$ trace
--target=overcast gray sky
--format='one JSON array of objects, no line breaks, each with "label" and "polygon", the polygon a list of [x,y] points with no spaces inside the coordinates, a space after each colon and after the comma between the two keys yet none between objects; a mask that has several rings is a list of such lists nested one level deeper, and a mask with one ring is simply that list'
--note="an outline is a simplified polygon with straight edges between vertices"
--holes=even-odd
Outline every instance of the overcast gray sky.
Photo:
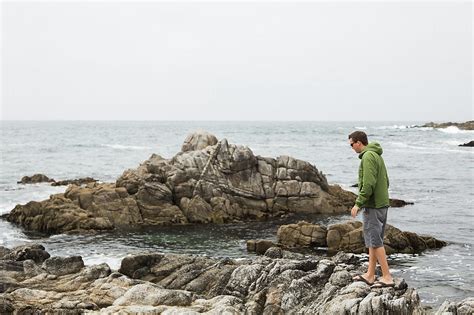
[{"label": "overcast gray sky", "polygon": [[472,3],[455,1],[437,2],[302,2],[298,3],[244,2],[237,3],[161,2],[37,2],[3,1],[2,6],[1,119],[18,120],[271,120],[380,120],[461,121],[473,119],[472,42]]}]

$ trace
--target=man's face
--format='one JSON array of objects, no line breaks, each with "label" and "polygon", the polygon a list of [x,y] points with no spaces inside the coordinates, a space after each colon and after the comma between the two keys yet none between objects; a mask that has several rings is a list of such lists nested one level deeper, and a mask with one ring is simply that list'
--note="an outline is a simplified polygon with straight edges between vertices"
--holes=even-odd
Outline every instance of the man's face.
[{"label": "man's face", "polygon": [[354,142],[352,138],[350,140],[349,138],[349,143],[354,151],[357,153],[361,153],[363,149],[363,146],[361,142],[359,141]]}]

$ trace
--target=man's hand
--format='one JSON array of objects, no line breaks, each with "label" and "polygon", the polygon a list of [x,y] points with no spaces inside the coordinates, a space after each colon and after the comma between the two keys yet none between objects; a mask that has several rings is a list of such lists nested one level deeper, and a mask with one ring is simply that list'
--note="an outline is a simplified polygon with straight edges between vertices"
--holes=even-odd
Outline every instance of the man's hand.
[{"label": "man's hand", "polygon": [[351,210],[351,215],[354,219],[355,218],[357,214],[360,209],[357,205],[356,206],[355,204]]}]

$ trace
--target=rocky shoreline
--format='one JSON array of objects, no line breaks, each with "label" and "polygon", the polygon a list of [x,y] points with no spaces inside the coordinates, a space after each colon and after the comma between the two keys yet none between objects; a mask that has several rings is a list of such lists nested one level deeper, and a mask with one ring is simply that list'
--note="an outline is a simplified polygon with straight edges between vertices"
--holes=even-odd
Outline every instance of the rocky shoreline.
[{"label": "rocky shoreline", "polygon": [[[416,289],[410,288],[402,278],[395,278],[395,288],[375,289],[362,282],[353,282],[352,277],[363,272],[364,268],[355,255],[341,252],[331,258],[296,254],[272,247],[264,255],[245,259],[213,258],[195,255],[166,254],[154,252],[130,256],[123,259],[119,271],[114,271],[105,263],[89,266],[85,266],[80,256],[66,257],[51,257],[42,245],[32,244],[9,249],[0,246],[0,309],[3,314],[217,314],[374,314],[424,314],[428,312],[422,306]],[[435,314],[441,314],[446,311],[456,314],[471,314],[474,310],[474,299],[469,298],[459,302],[445,302]],[[280,258],[274,258],[274,251],[280,252]]]}]

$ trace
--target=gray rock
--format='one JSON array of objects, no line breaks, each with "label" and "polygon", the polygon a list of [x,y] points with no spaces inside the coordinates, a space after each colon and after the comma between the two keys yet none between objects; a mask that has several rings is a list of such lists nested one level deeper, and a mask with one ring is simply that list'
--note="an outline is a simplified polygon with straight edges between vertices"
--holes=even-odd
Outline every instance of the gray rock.
[{"label": "gray rock", "polygon": [[139,284],[132,287],[121,297],[116,300],[112,305],[150,305],[155,306],[162,305],[185,306],[190,305],[193,297],[193,293],[181,290],[170,290],[158,287],[159,286],[148,283],[142,283],[144,284]]},{"label": "gray rock", "polygon": [[135,273],[145,267],[149,267],[158,263],[163,257],[163,255],[159,253],[153,254],[142,254],[126,257],[122,260],[119,272],[132,278],[139,276]]},{"label": "gray rock", "polygon": [[53,257],[49,258],[43,262],[42,267],[47,272],[50,274],[60,276],[80,272],[84,267],[84,263],[81,256],[73,256],[69,257]]},{"label": "gray rock", "polygon": [[28,245],[17,246],[7,253],[4,254],[2,259],[9,260],[21,261],[30,259],[36,262],[36,263],[40,263],[50,257],[49,253],[45,251],[45,249],[42,245],[36,244],[30,244]]},{"label": "gray rock", "polygon": [[54,179],[50,179],[50,178],[43,174],[35,174],[30,177],[31,176],[23,176],[21,180],[16,183],[21,184],[31,184],[45,182],[54,182]]},{"label": "gray rock", "polygon": [[283,225],[279,227],[277,234],[278,242],[286,246],[292,247],[319,246],[325,247],[327,244],[326,237],[327,231],[326,227],[309,223],[310,222],[301,221],[296,224]]},{"label": "gray rock", "polygon": [[199,132],[192,133],[187,136],[182,146],[181,151],[183,152],[201,150],[209,146],[215,145],[217,142],[217,138],[213,135],[205,131],[197,131]]}]

